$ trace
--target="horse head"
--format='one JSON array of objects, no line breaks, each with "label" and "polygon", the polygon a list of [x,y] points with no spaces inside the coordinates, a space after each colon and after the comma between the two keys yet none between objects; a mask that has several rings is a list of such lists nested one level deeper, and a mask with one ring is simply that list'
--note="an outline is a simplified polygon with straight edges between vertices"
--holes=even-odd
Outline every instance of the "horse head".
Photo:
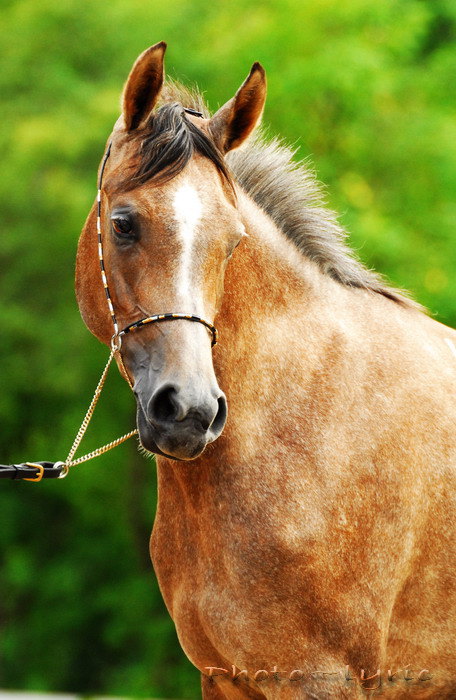
[{"label": "horse head", "polygon": [[[132,387],[137,403],[137,425],[141,442],[148,451],[179,460],[192,460],[222,433],[227,417],[227,399],[217,383],[212,358],[210,328],[220,308],[225,270],[231,255],[246,233],[237,209],[235,188],[224,161],[224,154],[242,144],[258,123],[264,106],[266,87],[264,71],[259,64],[254,64],[249,75],[234,97],[211,118],[191,106],[167,100],[164,85],[164,56],[166,45],[162,42],[149,48],[135,62],[124,88],[122,113],[108,140],[110,147],[101,174],[99,216],[100,246],[97,242],[97,201],[92,208],[79,240],[76,270],[76,290],[79,307],[86,325],[97,338],[109,345],[113,334],[113,317],[120,330],[139,320],[159,314],[176,313],[175,322],[151,323],[122,337],[122,345],[116,354],[120,370]],[[206,320],[206,325],[181,318],[183,314]],[[103,285],[99,268],[99,250],[102,246]]]}]

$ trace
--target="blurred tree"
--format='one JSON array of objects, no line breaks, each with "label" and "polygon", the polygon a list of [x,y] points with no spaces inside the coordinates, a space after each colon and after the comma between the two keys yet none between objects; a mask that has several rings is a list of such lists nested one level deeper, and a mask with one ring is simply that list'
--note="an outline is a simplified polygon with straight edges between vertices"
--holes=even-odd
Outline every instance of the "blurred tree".
[{"label": "blurred tree", "polygon": [[[213,109],[233,95],[254,60],[261,60],[268,72],[270,93],[265,119],[271,131],[300,146],[302,157],[311,154],[328,189],[331,205],[339,210],[363,259],[398,284],[407,287],[442,320],[456,326],[455,236],[456,106],[456,6],[452,0],[265,0],[260,4],[226,0],[210,4],[197,0],[177,0],[173,3],[113,0],[109,4],[71,0],[3,0],[0,26],[3,54],[0,88],[3,99],[2,110],[0,195],[5,226],[0,243],[2,325],[0,423],[2,462],[36,458],[60,459],[66,454],[106,356],[79,319],[72,289],[77,235],[93,200],[97,167],[111,126],[117,117],[120,91],[133,60],[145,47],[163,38],[169,42],[168,69],[173,76],[202,86]],[[0,539],[2,555],[0,574],[0,687],[168,697],[198,697],[199,678],[180,650],[147,558],[148,539],[155,507],[155,465],[140,456],[133,443],[74,471],[68,481],[39,485],[3,482],[0,497]],[[126,430],[133,421],[133,400],[120,378],[113,375],[87,440],[87,450]]]}]

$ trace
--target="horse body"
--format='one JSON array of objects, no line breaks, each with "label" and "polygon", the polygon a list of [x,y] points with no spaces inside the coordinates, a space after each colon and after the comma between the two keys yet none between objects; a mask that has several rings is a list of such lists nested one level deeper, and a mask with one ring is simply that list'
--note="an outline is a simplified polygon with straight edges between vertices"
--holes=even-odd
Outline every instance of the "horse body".
[{"label": "horse body", "polygon": [[[456,333],[418,312],[362,290],[347,289],[321,274],[311,262],[304,263],[281,234],[250,201],[245,203],[247,240],[227,275],[219,324],[222,341],[214,357],[217,378],[226,391],[231,414],[223,435],[196,461],[184,466],[158,458],[159,502],[150,551],[161,588],[186,654],[206,675],[209,667],[248,669],[251,678],[257,670],[279,668],[286,676],[293,670],[339,672],[346,666],[371,675],[381,668],[385,682],[387,670],[412,665],[415,670],[429,669],[437,680],[451,645],[452,633],[448,626],[449,580],[443,573],[454,548],[450,526],[454,511],[448,497],[454,492],[454,396],[456,364],[445,338],[456,344]],[[315,675],[300,690],[332,692],[331,697],[354,697],[353,687],[344,689],[339,676]],[[260,689],[268,698],[291,690],[284,682],[265,680]],[[221,670],[214,672],[228,698],[234,689]],[[446,697],[434,684],[430,697]],[[390,688],[391,698],[405,690]]]},{"label": "horse body", "polygon": [[[256,64],[235,97],[210,119],[185,114],[175,105],[153,112],[162,84],[164,44],[145,51],[134,66],[124,91],[124,114],[111,136],[112,147],[103,192],[105,262],[120,328],[146,314],[178,311],[217,321],[221,341],[212,354],[205,326],[183,321],[148,327],[126,337],[117,358],[121,372],[130,380],[138,402],[138,429],[144,447],[158,453],[158,506],[150,548],[160,587],[186,654],[202,672],[204,698],[354,698],[380,683],[389,697],[455,697],[456,668],[453,651],[455,589],[450,583],[455,544],[451,529],[454,522],[456,333],[432,320],[361,267],[337,242],[334,222],[310,203],[302,208],[307,221],[299,246],[289,232],[298,226],[285,179],[275,206],[261,205],[260,187],[242,185],[251,171],[239,155],[229,160],[239,184],[231,182],[220,155],[241,144],[257,124],[265,98],[264,71]],[[88,327],[106,344],[112,333],[98,268],[94,207],[78,244],[77,299]],[[282,170],[263,169],[271,187]],[[171,176],[161,180],[157,163],[170,167]],[[232,666],[250,677],[231,678]]]}]

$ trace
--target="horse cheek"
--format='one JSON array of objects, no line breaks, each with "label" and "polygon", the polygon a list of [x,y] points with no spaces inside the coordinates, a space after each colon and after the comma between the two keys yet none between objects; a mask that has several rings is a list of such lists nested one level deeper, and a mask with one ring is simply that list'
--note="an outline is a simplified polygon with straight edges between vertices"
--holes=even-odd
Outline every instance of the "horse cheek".
[{"label": "horse cheek", "polygon": [[109,344],[112,333],[110,322],[107,312],[107,306],[100,274],[96,244],[96,213],[94,207],[90,213],[82,232],[79,241],[76,262],[75,292],[77,301],[82,318],[88,329],[103,343]]}]

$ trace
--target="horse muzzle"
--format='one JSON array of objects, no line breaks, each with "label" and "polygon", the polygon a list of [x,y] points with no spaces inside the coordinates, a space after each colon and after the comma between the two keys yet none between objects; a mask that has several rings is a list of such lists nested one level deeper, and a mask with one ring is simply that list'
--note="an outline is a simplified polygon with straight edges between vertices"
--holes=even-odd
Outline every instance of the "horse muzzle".
[{"label": "horse muzzle", "polygon": [[192,460],[199,456],[208,444],[217,439],[223,430],[227,415],[227,404],[225,396],[218,387],[208,391],[202,391],[201,386],[184,388],[174,383],[165,383],[154,390],[150,398],[145,397],[142,393],[135,391],[137,403],[137,425],[141,442],[146,450],[176,460]]}]

